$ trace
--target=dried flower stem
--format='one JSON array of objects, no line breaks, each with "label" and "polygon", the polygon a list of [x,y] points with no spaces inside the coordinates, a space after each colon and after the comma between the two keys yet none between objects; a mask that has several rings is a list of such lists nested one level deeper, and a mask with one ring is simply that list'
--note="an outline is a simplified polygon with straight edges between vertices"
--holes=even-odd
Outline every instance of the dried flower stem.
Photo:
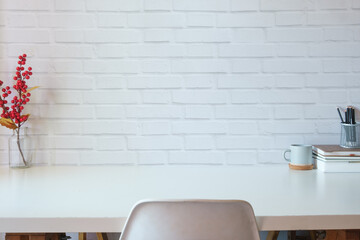
[{"label": "dried flower stem", "polygon": [[20,127],[15,130],[17,135],[17,144],[22,160],[24,164],[24,166],[27,166],[27,162],[26,161],[20,145]]}]

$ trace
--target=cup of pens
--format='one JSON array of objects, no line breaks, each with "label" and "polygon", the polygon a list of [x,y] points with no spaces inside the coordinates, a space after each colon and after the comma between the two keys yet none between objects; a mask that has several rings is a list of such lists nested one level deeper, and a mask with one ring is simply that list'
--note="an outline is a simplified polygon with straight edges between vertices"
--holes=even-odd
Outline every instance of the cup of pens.
[{"label": "cup of pens", "polygon": [[342,122],[341,123],[341,131],[340,146],[346,148],[360,148],[360,124],[355,122],[355,109],[352,107],[347,107],[344,114],[345,115],[344,119],[341,114],[339,108],[337,109]]}]

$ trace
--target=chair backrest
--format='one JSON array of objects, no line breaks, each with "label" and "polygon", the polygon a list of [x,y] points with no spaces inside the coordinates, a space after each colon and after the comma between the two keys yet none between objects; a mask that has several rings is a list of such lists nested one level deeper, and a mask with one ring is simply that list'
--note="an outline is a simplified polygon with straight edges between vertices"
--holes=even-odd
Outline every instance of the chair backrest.
[{"label": "chair backrest", "polygon": [[248,202],[239,200],[172,200],[168,201],[162,200],[156,201],[143,201],[135,205],[130,214],[120,238],[120,240],[214,240],[260,240],[259,234],[256,221],[252,207]]}]

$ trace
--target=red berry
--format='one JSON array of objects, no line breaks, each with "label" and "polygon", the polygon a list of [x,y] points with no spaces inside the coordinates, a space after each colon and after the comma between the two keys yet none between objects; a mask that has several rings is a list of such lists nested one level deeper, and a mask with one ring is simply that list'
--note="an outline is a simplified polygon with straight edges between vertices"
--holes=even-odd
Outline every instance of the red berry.
[{"label": "red berry", "polygon": [[33,69],[30,67],[28,67],[28,70],[31,71]]},{"label": "red berry", "polygon": [[22,106],[20,106],[20,110],[23,110],[25,108]]},{"label": "red berry", "polygon": [[29,72],[29,75],[32,75],[32,72]]},{"label": "red berry", "polygon": [[11,93],[10,89],[7,93],[7,94],[11,94]]},{"label": "red berry", "polygon": [[27,93],[26,96],[29,97],[31,96],[31,93]]},{"label": "red berry", "polygon": [[4,82],[0,80],[0,87],[3,83]]},{"label": "red berry", "polygon": [[31,79],[30,78],[28,75],[24,77],[27,79]]},{"label": "red berry", "polygon": [[22,58],[21,54],[18,58],[21,60]]},{"label": "red berry", "polygon": [[31,100],[28,98],[25,99],[27,103],[28,102]]},{"label": "red berry", "polygon": [[5,92],[7,90],[4,88],[3,87],[2,92]]},{"label": "red berry", "polygon": [[11,88],[8,86],[6,86],[6,90],[9,90]]},{"label": "red berry", "polygon": [[18,61],[18,64],[21,65],[21,61]]},{"label": "red berry", "polygon": [[25,54],[23,54],[22,57],[26,58],[28,56]]}]

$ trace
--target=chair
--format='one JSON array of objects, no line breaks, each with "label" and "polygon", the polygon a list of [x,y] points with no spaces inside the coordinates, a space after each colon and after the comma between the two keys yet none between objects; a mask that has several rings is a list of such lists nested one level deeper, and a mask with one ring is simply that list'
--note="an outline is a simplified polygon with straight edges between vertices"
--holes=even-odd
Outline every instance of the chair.
[{"label": "chair", "polygon": [[155,201],[143,201],[136,204],[132,210],[119,240],[217,240],[260,240],[259,234],[256,221],[252,207],[248,202],[239,200],[159,200]]}]

